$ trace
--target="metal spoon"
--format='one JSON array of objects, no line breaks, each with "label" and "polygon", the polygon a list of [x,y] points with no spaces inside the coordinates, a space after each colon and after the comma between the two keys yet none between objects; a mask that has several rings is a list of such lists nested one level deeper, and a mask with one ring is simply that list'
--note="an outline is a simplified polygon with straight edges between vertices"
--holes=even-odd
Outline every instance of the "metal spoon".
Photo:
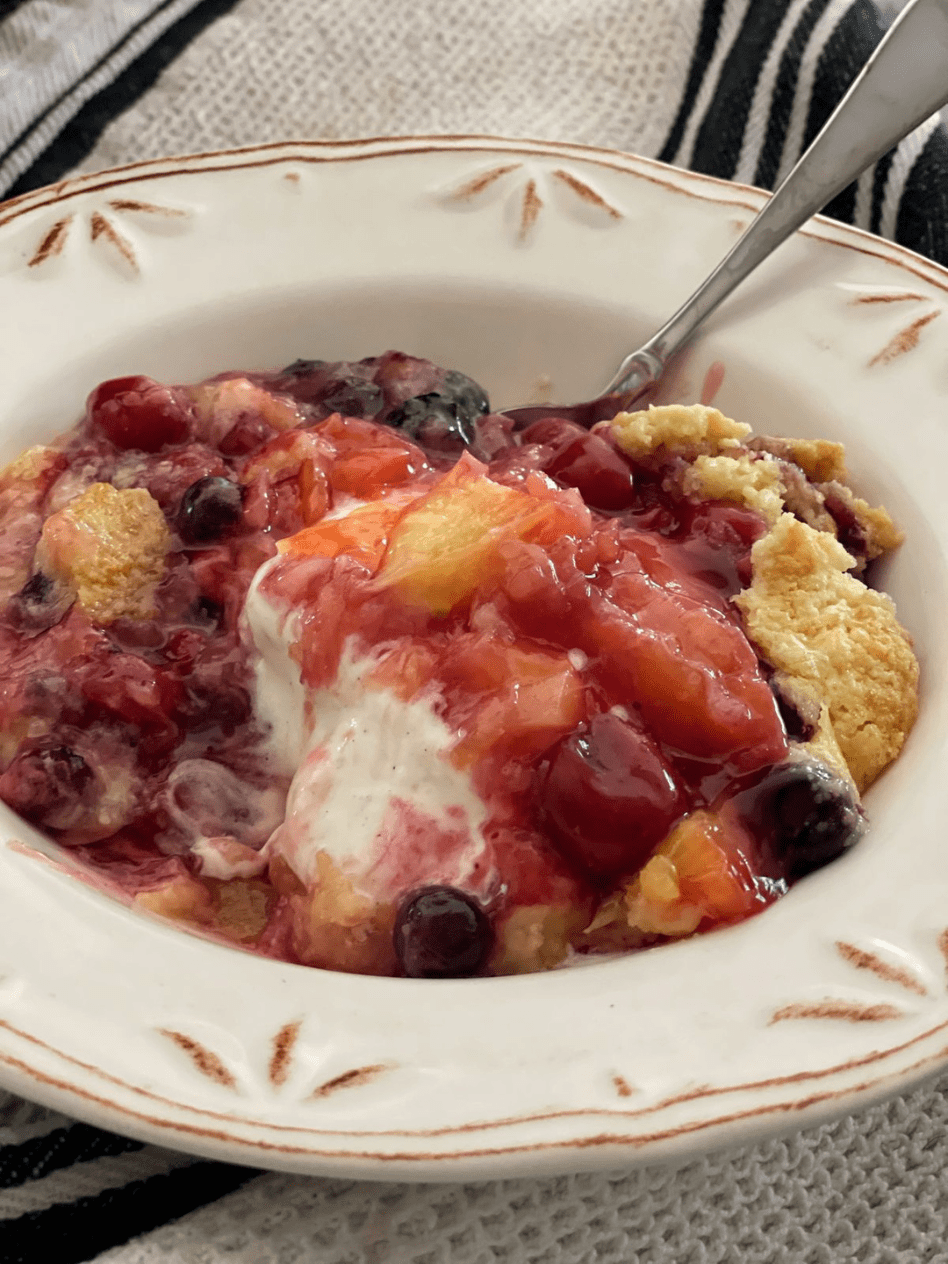
[{"label": "metal spoon", "polygon": [[913,129],[948,102],[948,0],[910,0],[813,142],[728,254],[685,303],[649,341],[625,358],[599,398],[571,405],[545,405],[504,410],[519,429],[543,417],[563,417],[588,427],[629,407],[660,379],[669,357],[680,349],[721,302],[766,258],[801,225]]}]

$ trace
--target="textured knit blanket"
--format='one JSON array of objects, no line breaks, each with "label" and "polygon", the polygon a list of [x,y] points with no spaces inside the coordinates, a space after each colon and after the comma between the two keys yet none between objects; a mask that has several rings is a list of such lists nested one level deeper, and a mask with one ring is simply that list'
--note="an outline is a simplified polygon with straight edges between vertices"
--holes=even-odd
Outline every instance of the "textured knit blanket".
[{"label": "textured knit blanket", "polygon": [[[0,0],[0,199],[73,174],[157,156],[284,139],[471,132],[590,143],[642,153],[709,174],[774,187],[817,131],[902,4],[858,0],[281,0]],[[850,1119],[678,1168],[461,1185],[394,1185],[287,1176],[201,1160],[116,1136],[0,1092],[0,1261],[235,1264],[716,1264],[720,1261],[892,1264],[948,1261],[948,1115],[943,1080]],[[948,136],[933,118],[835,200],[828,212],[948,264]]]}]

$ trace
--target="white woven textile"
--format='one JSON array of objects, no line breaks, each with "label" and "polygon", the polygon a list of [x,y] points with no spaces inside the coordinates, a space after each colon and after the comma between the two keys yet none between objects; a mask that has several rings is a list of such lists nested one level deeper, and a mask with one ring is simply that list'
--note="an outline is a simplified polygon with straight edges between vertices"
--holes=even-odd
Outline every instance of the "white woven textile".
[{"label": "white woven textile", "polygon": [[[806,52],[798,81],[812,85],[823,43],[851,9],[872,16],[868,0],[333,0],[0,0],[0,196],[57,154],[67,170],[89,171],[145,158],[275,140],[439,132],[476,132],[586,142],[657,155],[665,145],[681,164],[691,164],[728,50],[754,6],[786,11],[767,50],[731,172],[753,180],[770,124],[781,58],[797,34]],[[99,1253],[98,1264],[719,1264],[916,1264],[948,1260],[948,1077],[932,1085],[835,1125],[672,1169],[450,1186],[377,1185],[265,1174],[167,1224]],[[91,1198],[100,1223],[115,1213],[105,1195],[146,1180],[154,1225],[181,1213],[165,1198],[163,1178],[184,1180],[211,1167],[155,1147],[90,1142],[84,1151],[69,1120],[0,1095],[0,1262],[88,1260],[64,1207]],[[896,234],[900,197],[933,126],[907,143],[884,174],[873,206],[873,175],[861,182],[853,213],[858,223]],[[717,14],[718,41],[672,145],[697,44],[710,12]],[[809,88],[794,104],[779,166],[790,164],[808,108]],[[174,55],[141,62],[156,40],[177,32]],[[130,1216],[124,1238],[150,1223]],[[71,1143],[76,1152],[68,1162],[55,1156]],[[877,7],[893,13],[901,0],[885,0]],[[194,33],[180,34],[191,14]]]}]

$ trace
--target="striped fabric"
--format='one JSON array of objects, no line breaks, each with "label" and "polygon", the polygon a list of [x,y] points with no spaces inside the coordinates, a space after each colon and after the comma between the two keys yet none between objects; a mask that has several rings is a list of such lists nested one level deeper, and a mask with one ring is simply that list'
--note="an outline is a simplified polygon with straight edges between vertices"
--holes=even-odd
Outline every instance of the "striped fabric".
[{"label": "striped fabric", "polygon": [[[679,5],[680,75],[658,108],[665,111],[655,157],[705,173],[774,188],[812,139],[880,37],[899,0],[882,7],[865,0],[683,0]],[[0,197],[14,196],[58,179],[88,160],[106,129],[131,111],[146,113],[161,75],[187,60],[192,74],[200,72],[202,48],[223,29],[214,25],[244,12],[263,22],[257,0],[0,0]],[[110,1262],[125,1258],[121,1244],[265,1177],[249,1169],[199,1160],[121,1138],[0,1093],[0,1264],[78,1264],[108,1250]],[[834,200],[829,212],[948,264],[948,136],[932,119]],[[208,146],[197,122],[195,150]],[[403,117],[393,131],[413,130]],[[588,0],[574,0],[579,12]]]}]

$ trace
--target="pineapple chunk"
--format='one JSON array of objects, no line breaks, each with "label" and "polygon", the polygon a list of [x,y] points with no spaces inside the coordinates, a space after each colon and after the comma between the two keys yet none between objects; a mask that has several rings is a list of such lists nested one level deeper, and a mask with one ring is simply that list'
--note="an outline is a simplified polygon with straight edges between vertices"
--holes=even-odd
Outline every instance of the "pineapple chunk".
[{"label": "pineapple chunk", "polygon": [[76,590],[78,601],[93,622],[105,626],[121,616],[143,620],[155,614],[155,590],[164,572],[171,536],[159,505],[145,489],[119,490],[109,484],[95,483],[45,522],[36,557],[38,568]]},{"label": "pineapple chunk", "polygon": [[573,507],[555,499],[536,496],[491,481],[482,464],[466,453],[445,477],[406,513],[393,532],[379,580],[381,586],[395,586],[406,599],[439,615],[447,613],[500,573],[503,564],[501,547],[510,540],[551,540],[575,527]]},{"label": "pineapple chunk", "polygon": [[396,970],[393,936],[396,909],[392,904],[376,903],[356,889],[352,879],[323,851],[316,855],[317,880],[312,890],[294,900],[297,910],[294,945],[303,964],[353,973],[392,975]]},{"label": "pineapple chunk", "polygon": [[571,938],[582,919],[568,909],[549,905],[532,905],[515,908],[498,929],[497,940],[491,959],[491,967],[497,975],[528,973],[551,969],[562,963],[569,950]]},{"label": "pineapple chunk", "polygon": [[212,897],[204,884],[187,874],[181,873],[166,883],[150,890],[139,891],[134,898],[135,905],[161,917],[196,925],[209,925],[213,920],[214,914]]},{"label": "pineapple chunk", "polygon": [[292,400],[274,394],[242,377],[236,377],[217,382],[206,383],[191,389],[189,393],[193,401],[200,432],[211,444],[219,444],[245,414],[257,414],[277,432],[287,431],[305,424],[305,418]]},{"label": "pineapple chunk", "polygon": [[24,483],[34,485],[48,479],[52,471],[57,470],[63,462],[63,456],[55,449],[40,445],[34,445],[20,454],[0,471],[0,490],[5,490],[14,485]]}]

